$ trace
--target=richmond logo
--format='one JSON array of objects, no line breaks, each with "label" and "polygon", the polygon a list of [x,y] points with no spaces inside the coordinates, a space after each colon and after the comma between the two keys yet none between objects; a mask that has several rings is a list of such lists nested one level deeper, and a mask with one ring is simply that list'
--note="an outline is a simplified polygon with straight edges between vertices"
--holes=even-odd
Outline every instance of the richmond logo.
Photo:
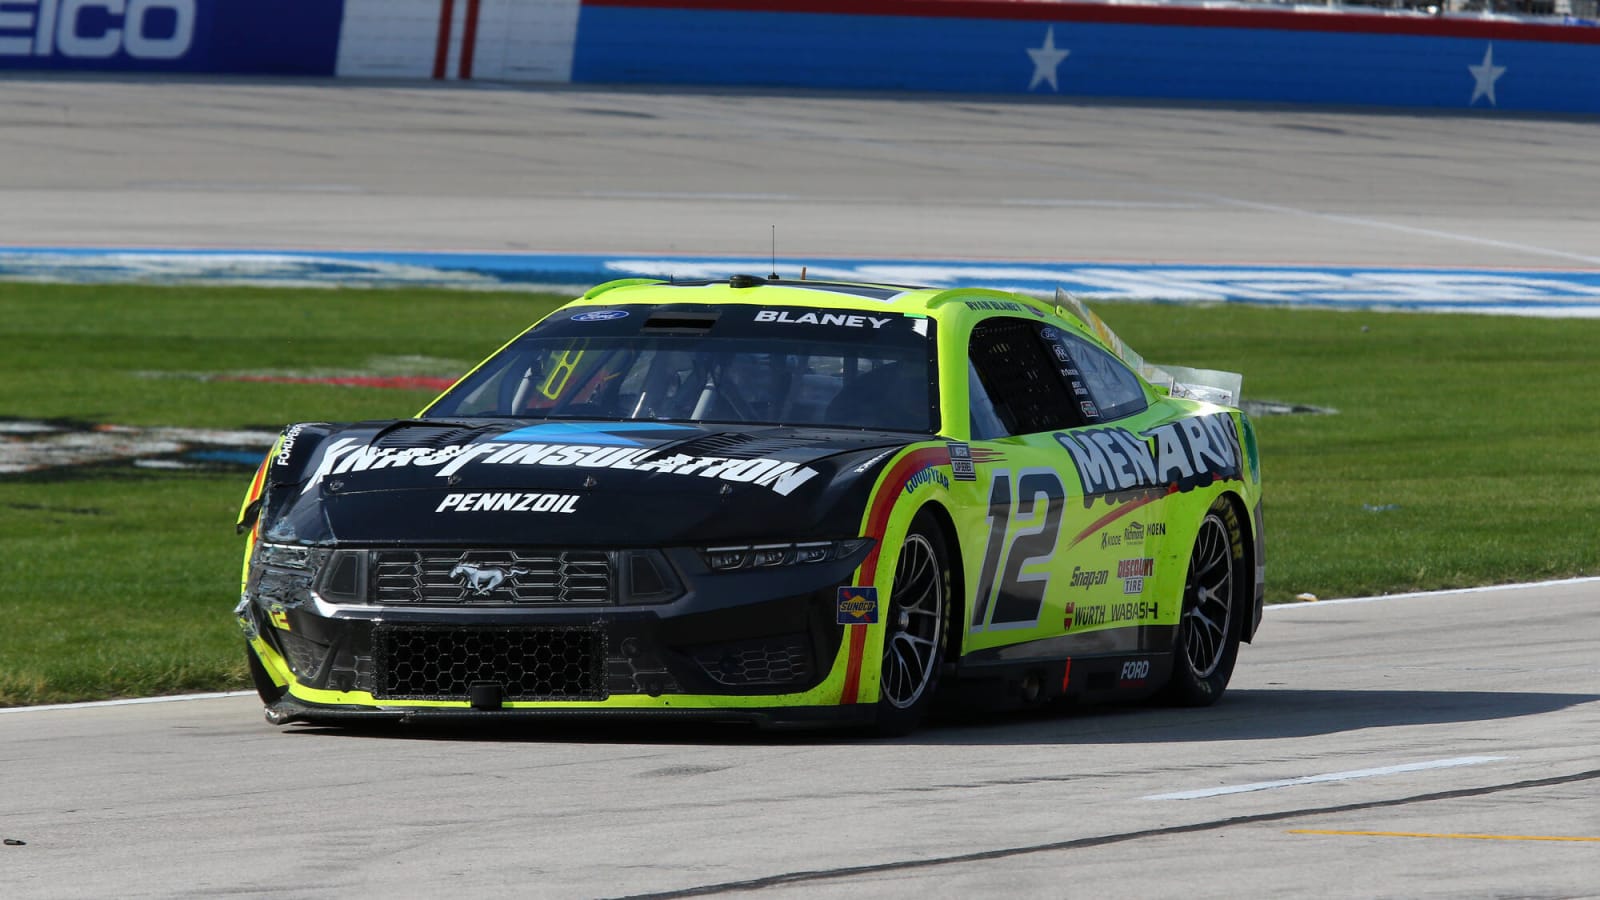
[{"label": "richmond logo", "polygon": [[476,595],[487,595],[503,584],[507,579],[517,575],[529,574],[528,570],[517,568],[503,569],[496,567],[477,567],[466,564],[460,564],[450,571],[450,578],[464,578],[463,586]]}]

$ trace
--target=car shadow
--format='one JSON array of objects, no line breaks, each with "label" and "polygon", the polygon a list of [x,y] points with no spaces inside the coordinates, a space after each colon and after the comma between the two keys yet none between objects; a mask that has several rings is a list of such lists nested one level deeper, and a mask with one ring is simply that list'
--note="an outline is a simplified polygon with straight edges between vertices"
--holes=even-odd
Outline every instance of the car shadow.
[{"label": "car shadow", "polygon": [[1600,695],[1520,692],[1369,690],[1231,689],[1214,707],[1185,709],[1148,705],[1074,707],[1051,715],[1041,711],[983,717],[965,714],[949,719],[942,728],[909,736],[908,741],[945,744],[1095,744],[1213,742],[1305,737],[1377,728],[1489,721],[1548,713],[1599,700]]},{"label": "car shadow", "polygon": [[524,722],[469,722],[343,726],[297,725],[285,731],[290,735],[403,740],[439,740],[461,742],[740,745],[796,745],[882,743],[929,745],[1127,744],[1235,741],[1316,736],[1373,728],[1490,721],[1552,712],[1600,700],[1597,694],[1461,691],[1263,689],[1231,689],[1217,705],[1202,709],[1180,709],[1147,704],[1053,707],[1014,712],[946,711],[909,737],[880,739],[855,730],[762,730],[746,725],[687,722],[536,720]]}]

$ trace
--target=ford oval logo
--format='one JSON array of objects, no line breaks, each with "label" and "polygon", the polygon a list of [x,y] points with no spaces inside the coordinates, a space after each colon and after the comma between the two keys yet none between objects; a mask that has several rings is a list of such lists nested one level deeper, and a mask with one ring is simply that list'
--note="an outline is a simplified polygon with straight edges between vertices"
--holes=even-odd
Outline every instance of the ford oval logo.
[{"label": "ford oval logo", "polygon": [[627,317],[629,313],[624,310],[602,310],[579,313],[571,317],[571,321],[578,322],[597,322],[613,320]]}]

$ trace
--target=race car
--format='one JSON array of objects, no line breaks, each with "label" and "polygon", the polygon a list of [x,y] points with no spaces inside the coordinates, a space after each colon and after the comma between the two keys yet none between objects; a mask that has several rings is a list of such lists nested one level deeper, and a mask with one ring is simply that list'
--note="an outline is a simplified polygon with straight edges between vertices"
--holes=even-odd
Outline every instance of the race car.
[{"label": "race car", "polygon": [[236,615],[269,723],[600,716],[685,717],[774,725],[841,724],[903,735],[924,720],[937,695],[1005,706],[1150,697],[1188,707],[1215,703],[1261,619],[1264,569],[1258,446],[1250,420],[1235,407],[1237,375],[1148,366],[1088,309],[1061,293],[1052,301],[998,291],[735,277],[694,283],[631,279],[602,284],[528,328],[412,418],[346,424],[302,423],[285,428],[254,477],[237,522],[249,540]]}]

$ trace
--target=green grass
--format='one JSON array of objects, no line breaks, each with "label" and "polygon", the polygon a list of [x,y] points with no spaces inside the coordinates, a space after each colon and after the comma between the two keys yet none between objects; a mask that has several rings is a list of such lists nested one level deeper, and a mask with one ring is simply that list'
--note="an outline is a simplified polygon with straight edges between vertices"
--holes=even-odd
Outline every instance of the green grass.
[{"label": "green grass", "polygon": [[1600,573],[1600,396],[1600,321],[1158,305],[1108,305],[1099,309],[1110,324],[1148,359],[1243,372],[1245,397],[1291,401],[1338,409],[1338,415],[1257,418],[1265,482],[1269,599],[1280,602],[1304,591],[1324,597],[1459,587]]},{"label": "green grass", "polygon": [[[364,370],[381,357],[427,355],[420,367],[442,375],[458,375],[559,301],[557,297],[434,291],[350,291],[0,285],[0,416],[31,419],[62,418],[127,425],[278,428],[291,421],[361,419],[412,414],[433,392],[200,380],[205,373]],[[229,612],[237,597],[242,541],[232,526],[249,473],[168,473],[101,468],[0,477],[0,706],[244,687],[247,683],[239,634]]]},{"label": "green grass", "polygon": [[[1258,418],[1267,495],[1269,598],[1278,602],[1306,590],[1324,597],[1474,585],[1596,573],[1600,525],[1600,415],[1599,322],[1211,307],[1117,304],[1098,307],[1115,329],[1151,360],[1242,371],[1246,396],[1334,407],[1338,415]],[[504,342],[560,298],[442,291],[356,291],[0,285],[0,417],[73,419],[126,425],[276,428],[289,421],[359,419],[410,414],[427,400],[430,392],[201,380],[204,373],[368,370],[386,365],[414,373],[454,375]],[[240,640],[232,620],[242,545],[231,527],[247,474],[100,468],[0,478],[0,706],[245,687]],[[385,363],[385,358],[424,355],[429,359]]]}]

